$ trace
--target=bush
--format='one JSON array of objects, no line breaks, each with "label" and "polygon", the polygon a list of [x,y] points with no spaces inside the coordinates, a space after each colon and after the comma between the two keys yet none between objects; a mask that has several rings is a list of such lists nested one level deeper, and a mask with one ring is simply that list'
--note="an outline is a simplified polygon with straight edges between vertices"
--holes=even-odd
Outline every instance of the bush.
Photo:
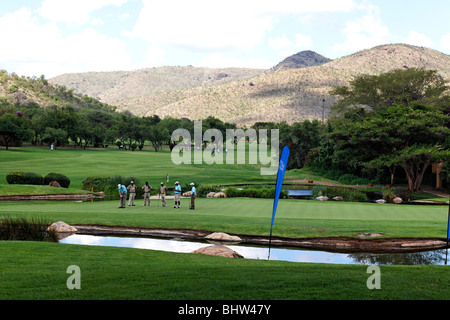
[{"label": "bush", "polygon": [[[118,184],[122,184],[127,187],[132,180],[138,186],[136,196],[136,198],[143,196],[142,186],[144,185],[140,183],[140,180],[134,177],[126,177],[116,176],[114,177],[89,177],[82,181],[82,189],[97,192],[104,191],[106,199],[119,199],[118,188]],[[149,184],[152,185],[153,189],[151,194],[158,191],[159,185],[155,185]]]},{"label": "bush", "polygon": [[57,232],[53,229],[47,230],[51,223],[41,218],[12,217],[2,217],[0,220],[0,240],[12,240],[35,241],[41,241],[58,242],[58,236]]},{"label": "bush", "polygon": [[70,179],[66,176],[62,174],[56,173],[48,173],[44,178],[44,184],[48,185],[49,183],[53,181],[57,181],[60,185],[61,187],[68,188],[70,184]]},{"label": "bush", "polygon": [[[261,198],[275,198],[275,187],[263,187],[253,186],[247,188],[239,189],[235,187],[228,187],[225,191],[226,197],[238,197]],[[280,193],[280,198],[287,197],[288,195],[286,191],[282,190]]]},{"label": "bush", "polygon": [[[205,185],[200,185],[196,188],[197,196],[202,197],[206,197],[207,194],[211,192],[217,192],[221,191],[221,190],[220,186],[207,184],[203,184]],[[185,190],[189,190],[190,192],[190,188]]]},{"label": "bush", "polygon": [[44,179],[41,175],[31,172],[10,172],[6,177],[7,183],[10,184],[15,184],[34,185],[43,185],[44,183]]},{"label": "bush", "polygon": [[315,186],[312,191],[312,197],[326,196],[331,199],[337,196],[341,196],[344,201],[367,201],[368,199],[367,195],[363,192],[359,191],[355,189],[343,187],[323,186]]}]

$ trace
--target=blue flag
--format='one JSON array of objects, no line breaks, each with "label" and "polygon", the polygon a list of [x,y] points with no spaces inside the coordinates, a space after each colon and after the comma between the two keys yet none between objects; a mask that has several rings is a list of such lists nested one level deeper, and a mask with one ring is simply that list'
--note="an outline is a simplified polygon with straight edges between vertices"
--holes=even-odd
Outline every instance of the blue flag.
[{"label": "blue flag", "polygon": [[271,229],[270,233],[272,234],[272,230],[276,212],[277,207],[280,194],[282,186],[286,168],[289,156],[290,151],[288,147],[286,145],[283,149],[280,159],[278,172],[277,174],[277,178],[275,196],[273,207],[273,212],[272,216]]}]

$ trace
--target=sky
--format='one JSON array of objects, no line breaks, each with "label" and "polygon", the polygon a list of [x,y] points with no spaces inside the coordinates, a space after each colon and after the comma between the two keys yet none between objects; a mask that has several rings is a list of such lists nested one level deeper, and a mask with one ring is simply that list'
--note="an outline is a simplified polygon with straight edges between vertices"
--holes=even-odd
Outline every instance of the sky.
[{"label": "sky", "polygon": [[450,54],[450,1],[446,0],[231,0],[224,1],[209,0],[0,0],[0,69],[23,76],[51,78],[61,74],[79,72],[132,70],[163,66],[187,66],[219,68],[232,67],[242,67],[268,69],[292,54],[305,50],[311,50],[331,59],[335,59],[382,44],[403,43],[426,47]]}]

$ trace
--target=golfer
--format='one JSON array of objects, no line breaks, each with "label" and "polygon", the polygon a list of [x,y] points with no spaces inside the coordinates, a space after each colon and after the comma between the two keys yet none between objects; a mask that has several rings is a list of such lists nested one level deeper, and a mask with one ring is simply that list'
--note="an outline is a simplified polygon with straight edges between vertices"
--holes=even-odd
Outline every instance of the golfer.
[{"label": "golfer", "polygon": [[192,184],[191,182],[190,186],[192,187],[191,192],[191,202],[190,209],[193,210],[195,209],[195,201],[196,193],[196,189],[193,182]]},{"label": "golfer", "polygon": [[118,188],[120,197],[120,206],[117,208],[125,208],[126,198],[127,190],[124,185],[118,184]]},{"label": "golfer", "polygon": [[135,206],[134,201],[136,195],[137,187],[134,183],[134,181],[131,181],[129,187],[128,185],[127,189],[129,192],[129,199],[128,206]]},{"label": "golfer", "polygon": [[152,189],[152,187],[147,183],[149,182],[145,182],[145,184],[142,188],[142,189],[144,192],[144,206],[146,206],[148,200],[148,205],[151,206],[150,201],[150,192]]},{"label": "golfer", "polygon": [[180,186],[178,181],[176,181],[175,184],[174,198],[175,200],[174,208],[180,208],[181,189],[181,186]]},{"label": "golfer", "polygon": [[166,207],[167,205],[167,203],[165,199],[166,195],[166,192],[167,188],[165,187],[163,182],[162,181],[160,185],[159,196],[161,197],[162,207]]}]

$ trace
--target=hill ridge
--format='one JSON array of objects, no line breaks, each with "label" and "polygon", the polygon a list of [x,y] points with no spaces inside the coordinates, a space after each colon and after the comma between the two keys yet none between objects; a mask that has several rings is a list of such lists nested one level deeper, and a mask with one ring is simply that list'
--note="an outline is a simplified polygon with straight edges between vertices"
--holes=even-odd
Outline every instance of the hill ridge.
[{"label": "hill ridge", "polygon": [[269,70],[260,70],[251,76],[235,80],[213,84],[208,86],[204,85],[150,93],[145,95],[137,95],[131,98],[119,95],[124,98],[113,102],[120,112],[127,110],[138,116],[150,116],[156,114],[161,117],[170,116],[179,118],[184,117],[194,120],[203,119],[209,116],[214,116],[228,122],[233,122],[240,126],[249,126],[257,122],[263,121],[286,122],[290,123],[310,119],[322,119],[322,112],[327,115],[330,107],[336,99],[328,94],[329,90],[335,86],[348,84],[353,78],[362,74],[379,74],[390,70],[408,67],[418,67],[437,70],[444,79],[450,80],[450,56],[435,50],[404,44],[386,44],[363,50],[317,66],[281,70],[273,72]]}]

